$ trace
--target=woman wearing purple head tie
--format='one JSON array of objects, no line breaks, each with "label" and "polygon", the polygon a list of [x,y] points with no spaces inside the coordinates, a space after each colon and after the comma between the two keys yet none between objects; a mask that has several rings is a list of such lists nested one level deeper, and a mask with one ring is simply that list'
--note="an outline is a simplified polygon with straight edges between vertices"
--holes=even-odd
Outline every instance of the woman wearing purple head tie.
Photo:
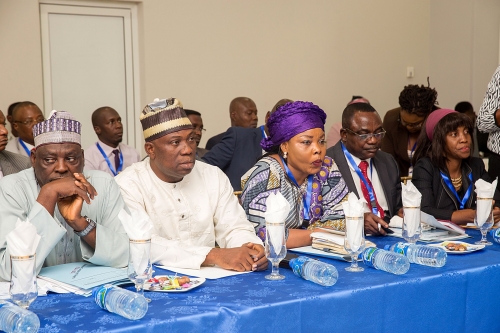
[{"label": "woman wearing purple head tie", "polygon": [[311,245],[310,233],[319,226],[327,226],[339,230],[345,230],[345,224],[341,202],[348,193],[347,187],[339,171],[333,169],[334,163],[332,159],[326,156],[326,146],[324,128],[326,113],[313,103],[297,101],[288,103],[278,108],[270,117],[267,123],[269,136],[261,141],[261,146],[267,153],[242,178],[242,204],[248,218],[254,225],[257,233],[261,239],[265,240],[265,223],[266,199],[272,193],[280,192],[290,204],[291,210],[288,215],[285,222],[287,233],[287,248]]},{"label": "woman wearing purple head tie", "polygon": [[[444,109],[438,109],[429,115],[419,136],[415,156],[417,160],[413,172],[412,182],[422,194],[421,210],[441,220],[449,220],[457,224],[473,223],[476,209],[476,194],[474,190],[474,184],[479,178],[491,183],[490,178],[481,159],[471,156],[471,150],[473,146],[473,140],[471,136],[474,126],[472,120],[467,116],[452,110]],[[493,212],[495,222],[500,221],[500,208],[495,207]],[[494,196],[495,206],[500,206],[500,193],[496,190]]]}]

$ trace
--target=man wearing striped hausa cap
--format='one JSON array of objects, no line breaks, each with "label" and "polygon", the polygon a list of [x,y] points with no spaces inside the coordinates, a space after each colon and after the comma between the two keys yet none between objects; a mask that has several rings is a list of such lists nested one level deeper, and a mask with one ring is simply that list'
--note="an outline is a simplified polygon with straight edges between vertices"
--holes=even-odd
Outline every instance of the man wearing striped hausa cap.
[{"label": "man wearing striped hausa cap", "polygon": [[35,226],[37,234],[42,237],[36,251],[37,274],[42,267],[75,262],[87,261],[97,265],[123,267],[128,264],[128,238],[117,215],[125,206],[118,187],[113,178],[105,172],[93,170],[83,171],[84,157],[81,145],[81,124],[67,111],[52,111],[50,118],[33,126],[34,146],[30,157],[32,168],[1,178],[0,184],[0,280],[9,280],[11,275],[9,247],[6,241],[6,236],[15,229],[17,220],[28,220]]},{"label": "man wearing striped hausa cap", "polygon": [[[125,201],[131,211],[138,210],[146,212],[153,222],[155,229],[152,238],[151,258],[153,263],[182,268],[200,269],[201,266],[216,265],[223,268],[240,271],[262,270],[267,268],[267,262],[261,240],[256,236],[253,228],[233,192],[229,179],[219,168],[195,160],[196,144],[192,125],[179,100],[171,98],[154,101],[147,105],[140,115],[145,141],[145,149],[148,156],[144,161],[134,164],[122,172],[115,178],[120,187]],[[215,247],[216,241],[220,248]]]}]

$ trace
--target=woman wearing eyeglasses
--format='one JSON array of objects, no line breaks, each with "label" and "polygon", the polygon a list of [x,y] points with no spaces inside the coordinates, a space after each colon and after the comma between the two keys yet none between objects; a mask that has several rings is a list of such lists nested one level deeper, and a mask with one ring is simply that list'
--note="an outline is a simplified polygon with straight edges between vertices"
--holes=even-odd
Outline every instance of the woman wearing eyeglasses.
[{"label": "woman wearing eyeglasses", "polygon": [[[476,195],[474,189],[474,183],[479,179],[492,182],[481,159],[471,156],[473,141],[471,134],[473,130],[473,122],[468,116],[449,109],[440,109],[435,111],[427,118],[424,129],[420,134],[416,156],[417,161],[413,173],[413,182],[422,194],[421,210],[439,219],[449,220],[457,224],[473,223],[476,207]],[[495,222],[500,221],[500,208],[495,207],[493,211]],[[500,206],[500,194],[496,189],[494,197],[495,205]]]},{"label": "woman wearing eyeglasses", "polygon": [[287,248],[311,245],[310,233],[319,226],[327,226],[339,230],[345,230],[345,223],[341,202],[348,193],[347,187],[340,173],[335,167],[333,160],[326,156],[326,145],[324,129],[326,114],[317,106],[309,102],[296,101],[285,104],[272,113],[267,123],[269,134],[261,143],[262,148],[267,152],[242,178],[242,185],[243,191],[241,197],[242,204],[248,219],[252,222],[259,237],[265,240],[265,222],[266,200],[270,194],[280,192],[289,202],[291,209],[285,221],[285,225],[287,232]]},{"label": "woman wearing eyeglasses", "polygon": [[414,163],[414,156],[417,146],[417,139],[420,133],[423,123],[428,115],[433,111],[437,109],[435,105],[437,97],[437,93],[435,89],[429,87],[414,85],[409,85],[404,87],[399,97],[399,101],[400,107],[387,112],[383,121],[383,126],[387,132],[382,141],[381,150],[393,155],[398,165],[400,172],[400,176],[404,177],[411,176]]}]

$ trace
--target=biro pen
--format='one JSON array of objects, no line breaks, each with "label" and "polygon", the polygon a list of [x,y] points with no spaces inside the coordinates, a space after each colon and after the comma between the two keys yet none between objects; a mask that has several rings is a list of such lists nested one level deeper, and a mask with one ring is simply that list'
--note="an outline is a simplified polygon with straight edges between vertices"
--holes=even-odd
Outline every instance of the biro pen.
[{"label": "biro pen", "polygon": [[331,249],[327,248],[322,248],[322,251],[335,254],[339,255],[339,257],[346,261],[350,262],[351,261],[351,257],[349,256],[342,255],[338,253]]}]

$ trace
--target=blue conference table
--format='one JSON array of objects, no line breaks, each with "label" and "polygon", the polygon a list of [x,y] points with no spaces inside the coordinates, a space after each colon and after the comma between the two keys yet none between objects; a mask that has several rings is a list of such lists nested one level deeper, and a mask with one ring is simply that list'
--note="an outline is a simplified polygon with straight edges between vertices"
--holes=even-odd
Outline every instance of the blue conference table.
[{"label": "blue conference table", "polygon": [[[495,244],[483,250],[463,255],[449,255],[447,263],[443,268],[434,268],[412,264],[408,273],[398,276],[366,267],[363,273],[349,273],[344,270],[350,263],[321,258],[319,259],[332,264],[339,270],[339,280],[333,287],[323,287],[297,277],[291,270],[279,269],[287,277],[281,281],[268,281],[263,278],[270,271],[245,274],[214,280],[208,280],[198,288],[182,293],[147,292],[152,300],[147,315],[139,321],[131,321],[98,308],[93,299],[70,294],[53,294],[37,298],[30,308],[39,316],[41,323],[40,332],[54,333],[61,332],[177,332],[181,333],[196,332],[367,332],[500,332],[500,322],[497,318],[497,307],[500,296],[500,244]],[[371,238],[381,249],[386,244],[392,244],[401,240],[393,237]],[[479,231],[467,230],[472,237],[464,240],[470,243],[479,239]],[[156,274],[161,275],[170,273],[156,268]]]}]

